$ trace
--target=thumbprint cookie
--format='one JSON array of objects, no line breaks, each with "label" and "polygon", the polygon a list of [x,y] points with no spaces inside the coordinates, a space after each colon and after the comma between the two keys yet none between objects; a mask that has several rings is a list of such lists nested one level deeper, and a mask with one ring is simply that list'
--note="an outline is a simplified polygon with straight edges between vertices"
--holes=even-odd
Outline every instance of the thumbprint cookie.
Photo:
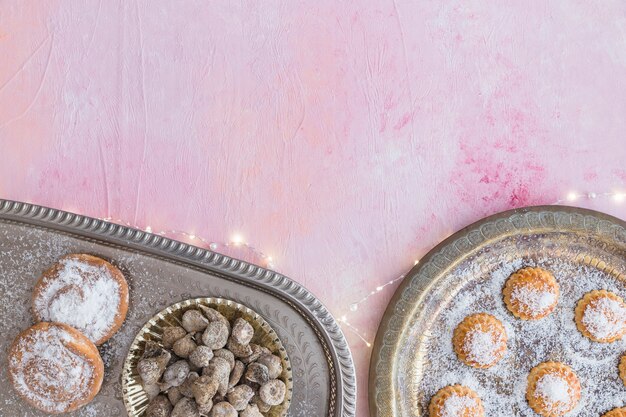
[{"label": "thumbprint cookie", "polygon": [[469,366],[477,368],[488,368],[500,361],[506,352],[507,348],[507,335],[503,324],[495,317],[489,314],[483,313],[469,315],[454,329],[453,342],[454,349],[459,359],[464,363]]},{"label": "thumbprint cookie", "polygon": [[429,417],[484,417],[485,414],[482,402],[476,392],[464,386],[458,385],[452,385],[440,389],[432,398],[429,405]]},{"label": "thumbprint cookie", "polygon": [[510,276],[507,281],[503,290],[504,300],[507,308],[514,316],[523,320],[538,320],[548,315],[554,310],[557,305],[559,296],[559,286],[552,273],[544,269],[528,267],[521,269]]},{"label": "thumbprint cookie", "polygon": [[579,401],[581,396],[581,388],[579,380],[576,374],[570,367],[558,362],[545,362],[538,365],[531,370],[528,379],[528,383],[526,397],[531,408],[537,413],[545,417],[556,417],[564,415],[575,408]]},{"label": "thumbprint cookie", "polygon": [[626,305],[620,296],[605,290],[596,290],[588,293],[578,302],[575,311],[575,319],[577,327],[582,334],[593,341],[603,343],[610,343],[618,340],[622,338],[626,332]]}]

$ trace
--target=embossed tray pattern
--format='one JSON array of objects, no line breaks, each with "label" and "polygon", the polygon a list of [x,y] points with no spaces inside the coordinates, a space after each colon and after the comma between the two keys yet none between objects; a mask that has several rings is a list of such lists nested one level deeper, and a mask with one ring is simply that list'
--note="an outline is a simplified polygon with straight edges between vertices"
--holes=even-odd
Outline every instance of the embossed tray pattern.
[{"label": "embossed tray pattern", "polygon": [[[213,297],[229,299],[249,307],[263,317],[277,333],[289,355],[293,374],[293,396],[288,416],[354,416],[356,407],[356,385],[353,361],[345,339],[337,323],[325,307],[310,292],[281,274],[201,248],[131,228],[50,208],[0,199],[0,334],[0,363],[5,363],[9,344],[21,330],[31,325],[33,321],[29,306],[32,288],[43,270],[64,254],[78,252],[94,254],[109,260],[121,269],[128,278],[131,291],[130,309],[124,326],[112,339],[100,348],[106,367],[104,384],[100,393],[90,405],[69,415],[86,417],[99,416],[126,416],[126,410],[122,401],[121,374],[125,357],[137,332],[155,314],[174,303],[195,297]],[[21,402],[10,386],[5,366],[0,366],[0,415],[32,417],[45,415]]]},{"label": "embossed tray pattern", "polygon": [[[453,295],[462,287],[487,276],[504,262],[526,259],[532,261],[544,256],[591,268],[618,280],[626,281],[626,222],[605,214],[585,209],[561,206],[540,206],[504,212],[484,219],[465,228],[446,239],[427,254],[407,275],[393,297],[383,317],[377,334],[370,365],[369,388],[370,413],[372,417],[423,416],[427,400],[418,388],[429,366],[437,366],[426,360],[430,341],[438,337],[430,331],[436,325],[445,307],[451,305]],[[466,273],[469,264],[479,271],[476,275]]]}]

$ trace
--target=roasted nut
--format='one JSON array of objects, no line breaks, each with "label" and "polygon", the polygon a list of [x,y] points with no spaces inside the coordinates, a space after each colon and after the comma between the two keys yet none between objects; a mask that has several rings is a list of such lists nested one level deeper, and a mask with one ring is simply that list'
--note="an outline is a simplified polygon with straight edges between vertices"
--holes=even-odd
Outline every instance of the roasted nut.
[{"label": "roasted nut", "polygon": [[197,306],[200,308],[209,321],[209,322],[220,321],[226,324],[230,334],[230,330],[231,328],[230,323],[227,318],[216,310],[212,308],[201,305]]},{"label": "roasted nut", "polygon": [[268,368],[264,365],[256,363],[249,364],[245,373],[245,380],[252,382],[262,384],[266,383],[269,379],[269,375]]},{"label": "roasted nut", "polygon": [[202,342],[207,346],[213,350],[217,350],[222,348],[228,343],[229,330],[228,326],[221,321],[214,321],[209,323],[202,337]]},{"label": "roasted nut", "polygon": [[195,380],[191,388],[192,390],[193,396],[198,404],[205,404],[213,399],[219,387],[219,383],[217,379],[213,377],[203,376]]},{"label": "roasted nut", "polygon": [[168,398],[172,405],[176,405],[177,402],[183,397],[180,391],[179,387],[173,387],[168,390],[167,394]]},{"label": "roasted nut", "polygon": [[228,387],[231,388],[238,384],[242,377],[245,370],[245,365],[240,361],[236,361],[232,370],[231,371],[229,379]]},{"label": "roasted nut", "polygon": [[198,367],[207,367],[214,355],[213,351],[207,346],[199,346],[189,355],[189,359],[192,364]]},{"label": "roasted nut", "polygon": [[198,410],[201,416],[208,416],[213,406],[213,402],[214,401],[210,400],[209,401],[203,404],[198,404]]},{"label": "roasted nut", "polygon": [[233,353],[226,349],[219,349],[214,351],[213,350],[214,356],[215,357],[220,357],[226,360],[229,364],[231,370],[233,369],[235,362],[235,357]]},{"label": "roasted nut", "polygon": [[141,359],[146,359],[151,358],[156,360],[161,366],[165,367],[168,363],[171,357],[171,354],[157,343],[152,341],[147,341],[144,348],[144,352]]},{"label": "roasted nut", "polygon": [[262,355],[267,354],[271,354],[271,353],[268,348],[262,347],[256,344],[250,343],[250,345],[249,345],[252,350],[252,354],[250,356],[239,359],[245,364],[247,364],[255,361]]},{"label": "roasted nut", "polygon": [[230,403],[226,402],[221,402],[213,405],[210,416],[213,417],[238,417],[238,413]]},{"label": "roasted nut", "polygon": [[165,348],[171,349],[174,343],[180,339],[186,336],[187,333],[184,328],[177,326],[172,326],[164,328],[162,339],[163,344]]},{"label": "roasted nut", "polygon": [[282,362],[281,358],[275,355],[271,354],[265,354],[261,355],[257,361],[257,363],[264,365],[268,368],[268,374],[270,379],[275,379],[279,377],[283,371]]},{"label": "roasted nut", "polygon": [[183,398],[177,402],[177,403],[174,407],[172,412],[171,417],[199,417],[200,415],[196,404],[194,400],[189,398]]},{"label": "roasted nut", "polygon": [[251,399],[250,403],[256,405],[261,412],[264,413],[269,412],[271,408],[270,404],[265,403],[259,396],[257,392],[254,397]]},{"label": "roasted nut", "polygon": [[199,377],[198,373],[194,372],[190,372],[184,382],[178,387],[180,394],[184,396],[189,398],[193,398],[192,387],[192,385]]},{"label": "roasted nut", "polygon": [[253,354],[252,348],[248,345],[243,345],[236,342],[232,337],[228,339],[227,348],[229,350],[233,353],[235,357],[240,358],[248,357]]},{"label": "roasted nut", "polygon": [[166,396],[162,395],[158,395],[153,399],[149,403],[145,413],[145,417],[169,417],[172,410],[172,406],[169,400]]},{"label": "roasted nut", "polygon": [[159,358],[148,358],[139,360],[137,367],[137,371],[144,385],[149,385],[156,384],[159,380],[163,374],[165,370],[165,365],[161,365]]},{"label": "roasted nut", "polygon": [[263,415],[256,404],[250,404],[246,406],[246,408],[238,415],[241,417],[264,417]]},{"label": "roasted nut", "polygon": [[272,406],[281,404],[284,400],[286,393],[286,386],[282,380],[274,379],[269,381],[262,385],[259,391],[259,395],[262,401]]},{"label": "roasted nut", "polygon": [[202,331],[208,326],[209,321],[200,311],[196,310],[188,310],[183,314],[182,319],[182,325],[185,330],[189,333],[193,333],[197,332]]},{"label": "roasted nut", "polygon": [[245,409],[249,402],[251,398],[255,395],[254,390],[250,386],[246,385],[239,385],[230,390],[227,395],[227,400],[237,411],[241,411]]},{"label": "roasted nut", "polygon": [[203,375],[214,378],[219,382],[218,393],[222,396],[226,395],[228,388],[228,384],[230,372],[230,367],[227,361],[220,357],[214,357],[210,362],[209,366],[203,369]]},{"label": "roasted nut", "polygon": [[161,391],[160,387],[158,383],[154,383],[154,384],[143,385],[144,390],[150,400],[154,399],[157,395],[159,395]]},{"label": "roasted nut", "polygon": [[231,337],[239,344],[244,345],[248,345],[252,339],[254,335],[254,329],[251,324],[242,318],[237,318],[234,323],[232,327]]},{"label": "roasted nut", "polygon": [[174,343],[173,348],[174,353],[178,356],[182,358],[188,358],[191,353],[195,350],[197,346],[193,339],[193,335],[189,334],[184,337],[185,338],[180,339]]},{"label": "roasted nut", "polygon": [[184,382],[188,375],[190,371],[188,363],[184,360],[180,360],[169,366],[165,371],[163,375],[163,382],[161,385],[161,390],[166,391],[172,387],[178,387]]}]

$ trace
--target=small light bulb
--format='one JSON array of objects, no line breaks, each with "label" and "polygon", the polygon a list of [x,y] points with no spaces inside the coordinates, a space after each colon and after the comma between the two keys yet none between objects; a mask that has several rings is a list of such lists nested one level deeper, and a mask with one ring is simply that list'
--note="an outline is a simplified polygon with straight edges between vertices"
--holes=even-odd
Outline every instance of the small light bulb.
[{"label": "small light bulb", "polygon": [[615,193],[613,197],[615,201],[619,203],[623,202],[626,198],[626,193]]},{"label": "small light bulb", "polygon": [[574,201],[578,198],[578,194],[574,192],[571,192],[567,194],[567,200],[571,202]]},{"label": "small light bulb", "polygon": [[216,250],[218,247],[217,243],[211,243],[210,242],[209,247],[211,250]]},{"label": "small light bulb", "polygon": [[367,342],[365,342],[367,347],[371,347],[371,343]]},{"label": "small light bulb", "polygon": [[383,286],[378,286],[377,288],[376,286],[376,291],[379,292],[383,290]]},{"label": "small light bulb", "polygon": [[148,225],[147,227],[146,225],[145,231],[149,233],[152,233],[152,228]]},{"label": "small light bulb", "polygon": [[240,235],[236,234],[231,238],[231,242],[236,245],[239,245],[243,243],[243,239]]},{"label": "small light bulb", "polygon": [[414,265],[417,265],[419,262],[419,260],[415,260],[414,263]]},{"label": "small light bulb", "polygon": [[589,194],[588,192],[588,198],[591,199],[595,199],[597,196],[598,195],[594,192],[590,192]]},{"label": "small light bulb", "polygon": [[350,305],[350,311],[352,311],[353,312],[358,310],[358,305],[355,303],[354,303]]},{"label": "small light bulb", "polygon": [[193,240],[197,237],[193,234],[190,234],[189,237],[192,241]]},{"label": "small light bulb", "polygon": [[340,320],[341,322],[345,322],[347,321],[347,317],[344,315],[342,316],[341,316]]}]

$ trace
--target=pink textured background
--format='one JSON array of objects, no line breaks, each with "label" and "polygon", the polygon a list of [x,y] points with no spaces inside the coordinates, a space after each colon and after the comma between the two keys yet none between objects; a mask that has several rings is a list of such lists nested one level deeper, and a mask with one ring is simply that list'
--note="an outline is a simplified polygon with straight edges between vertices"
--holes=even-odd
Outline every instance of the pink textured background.
[{"label": "pink textured background", "polygon": [[[272,255],[277,269],[310,288],[339,317],[344,315],[371,341],[393,286],[371,298],[358,312],[349,312],[348,305],[413,266],[413,261],[451,232],[486,215],[509,208],[557,201],[571,191],[626,192],[626,5],[621,1],[486,2],[482,1],[216,1],[0,1],[0,197],[28,201],[100,217],[119,218],[142,227],[185,230],[211,240],[225,241],[238,232],[251,244]],[[346,328],[359,374],[359,416],[367,416],[367,369],[370,350]],[[626,218],[626,204],[602,197],[576,202]]]}]

